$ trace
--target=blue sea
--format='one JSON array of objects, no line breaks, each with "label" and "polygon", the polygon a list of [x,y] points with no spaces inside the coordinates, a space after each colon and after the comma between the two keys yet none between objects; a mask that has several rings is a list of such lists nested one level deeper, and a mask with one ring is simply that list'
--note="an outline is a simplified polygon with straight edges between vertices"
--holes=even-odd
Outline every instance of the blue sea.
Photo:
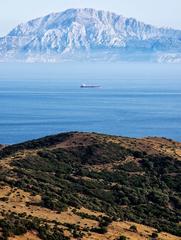
[{"label": "blue sea", "polygon": [[[159,136],[170,138],[181,141],[181,66],[170,64],[145,64],[97,63],[62,63],[58,64],[0,64],[0,143],[5,144],[12,144],[56,133],[70,131],[87,131],[134,137]],[[101,88],[89,88],[91,89],[80,88],[81,83],[101,85]]]}]

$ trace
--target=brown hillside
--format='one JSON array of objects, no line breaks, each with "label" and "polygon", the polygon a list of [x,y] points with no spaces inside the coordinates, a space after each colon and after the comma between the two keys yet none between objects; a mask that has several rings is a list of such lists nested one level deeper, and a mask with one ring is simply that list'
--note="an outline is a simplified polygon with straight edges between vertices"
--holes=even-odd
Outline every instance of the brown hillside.
[{"label": "brown hillside", "polygon": [[81,239],[85,240],[102,239],[116,240],[121,239],[150,239],[175,240],[180,239],[181,235],[180,221],[181,197],[180,185],[181,181],[181,143],[163,138],[150,138],[138,139],[105,135],[101,134],[72,132],[57,135],[1,148],[0,153],[0,239],[20,240],[59,239]]}]

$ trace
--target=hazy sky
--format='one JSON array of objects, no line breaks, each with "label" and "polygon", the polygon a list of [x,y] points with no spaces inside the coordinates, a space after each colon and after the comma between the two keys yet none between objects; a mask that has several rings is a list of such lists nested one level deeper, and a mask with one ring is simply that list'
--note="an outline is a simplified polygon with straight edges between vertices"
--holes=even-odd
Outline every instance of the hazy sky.
[{"label": "hazy sky", "polygon": [[45,15],[52,12],[58,12],[64,10],[68,8],[83,8],[88,7],[98,9],[102,9],[112,11],[124,15],[124,16],[137,18],[139,20],[159,26],[163,26],[172,27],[176,28],[181,29],[181,0],[0,0],[0,36],[7,34],[11,29],[21,22],[25,22],[30,19]]}]

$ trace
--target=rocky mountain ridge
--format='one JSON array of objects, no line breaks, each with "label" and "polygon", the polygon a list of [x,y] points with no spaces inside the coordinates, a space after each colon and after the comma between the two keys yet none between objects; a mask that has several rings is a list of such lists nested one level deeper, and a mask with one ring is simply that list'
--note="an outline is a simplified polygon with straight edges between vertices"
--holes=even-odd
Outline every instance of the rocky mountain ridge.
[{"label": "rocky mountain ridge", "polygon": [[[137,61],[161,61],[163,53],[165,62],[168,58],[174,61],[180,59],[181,47],[181,31],[167,28],[158,28],[148,24],[145,24],[132,18],[128,18],[109,12],[90,9],[69,9],[63,12],[50,14],[44,17],[35,19],[17,26],[6,36],[0,39],[0,60],[15,61],[50,61],[55,62],[67,59],[71,60],[75,59],[80,60],[117,60],[124,61],[128,60]],[[177,56],[174,59],[170,54],[174,54]]]}]

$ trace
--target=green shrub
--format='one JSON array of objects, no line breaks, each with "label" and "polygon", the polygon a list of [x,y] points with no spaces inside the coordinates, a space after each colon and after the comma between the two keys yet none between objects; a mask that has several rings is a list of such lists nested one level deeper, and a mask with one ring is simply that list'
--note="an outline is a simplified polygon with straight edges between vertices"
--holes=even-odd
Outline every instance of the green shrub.
[{"label": "green shrub", "polygon": [[127,240],[127,238],[126,237],[122,235],[123,236],[121,236],[116,240]]},{"label": "green shrub", "polygon": [[133,226],[130,226],[129,230],[133,232],[137,232],[137,227],[135,225],[131,225]]},{"label": "green shrub", "polygon": [[153,232],[151,236],[152,239],[157,239],[158,237],[158,233],[154,232]]}]

